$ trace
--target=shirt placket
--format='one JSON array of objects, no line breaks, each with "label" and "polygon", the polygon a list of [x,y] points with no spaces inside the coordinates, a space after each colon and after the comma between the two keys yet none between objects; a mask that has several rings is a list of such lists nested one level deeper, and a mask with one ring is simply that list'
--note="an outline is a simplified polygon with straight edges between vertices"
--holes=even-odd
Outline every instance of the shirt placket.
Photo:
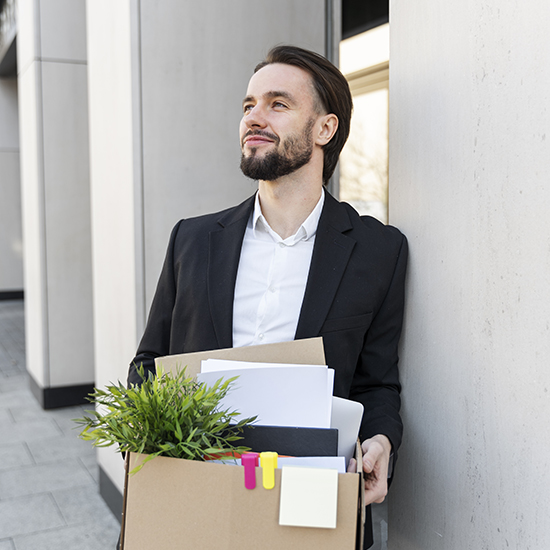
[{"label": "shirt placket", "polygon": [[280,295],[281,278],[283,276],[288,254],[288,247],[284,242],[273,243],[272,257],[266,283],[266,287],[258,308],[257,324],[255,334],[254,341],[259,344],[263,342],[265,334],[273,325],[274,319],[273,318],[274,312],[278,311]]}]

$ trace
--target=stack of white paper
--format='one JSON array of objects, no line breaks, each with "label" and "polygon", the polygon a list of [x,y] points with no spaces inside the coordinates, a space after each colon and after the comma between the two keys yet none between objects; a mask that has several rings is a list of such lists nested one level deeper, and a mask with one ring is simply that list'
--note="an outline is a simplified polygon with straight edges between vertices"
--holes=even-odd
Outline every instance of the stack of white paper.
[{"label": "stack of white paper", "polygon": [[329,428],[331,421],[332,397],[334,378],[334,371],[325,366],[311,365],[285,365],[263,363],[257,364],[233,361],[215,360],[203,361],[202,372],[197,375],[197,380],[212,385],[220,378],[238,377],[221,404],[220,408],[240,411],[242,417],[258,416],[257,425],[292,426],[319,428]]},{"label": "stack of white paper", "polygon": [[357,402],[332,396],[334,380],[334,370],[318,365],[264,363],[213,359],[202,361],[201,372],[196,378],[212,386],[220,378],[239,377],[221,405],[225,409],[237,410],[245,417],[258,416],[257,425],[316,427],[315,428],[337,428],[339,433],[338,446],[338,456],[345,456],[347,464],[354,453],[364,407]]}]

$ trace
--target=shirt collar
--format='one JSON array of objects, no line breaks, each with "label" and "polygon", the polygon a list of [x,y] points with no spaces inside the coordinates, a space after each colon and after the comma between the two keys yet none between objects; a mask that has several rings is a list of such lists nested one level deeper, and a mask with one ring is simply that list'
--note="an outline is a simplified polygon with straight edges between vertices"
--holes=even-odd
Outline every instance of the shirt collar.
[{"label": "shirt collar", "polygon": [[319,221],[324,203],[325,195],[324,189],[322,189],[321,197],[316,205],[308,217],[301,225],[295,234],[283,240],[269,225],[262,213],[258,193],[256,193],[252,220],[252,227],[256,238],[259,232],[267,233],[277,242],[283,242],[288,245],[292,245],[302,240],[308,240],[313,237],[316,233]]}]

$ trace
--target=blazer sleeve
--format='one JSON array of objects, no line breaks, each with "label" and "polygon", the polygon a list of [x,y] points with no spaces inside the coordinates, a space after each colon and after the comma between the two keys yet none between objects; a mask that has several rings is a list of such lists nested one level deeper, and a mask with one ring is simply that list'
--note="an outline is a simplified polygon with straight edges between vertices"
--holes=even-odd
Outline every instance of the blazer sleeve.
[{"label": "blazer sleeve", "polygon": [[136,368],[143,366],[146,374],[150,372],[155,373],[155,358],[168,355],[170,348],[170,338],[172,330],[172,317],[176,296],[176,281],[174,267],[174,257],[175,243],[183,219],[172,230],[166,255],[151,307],[144,333],[137,350],[136,355],[130,364],[127,384],[140,384],[142,380]]},{"label": "blazer sleeve", "polygon": [[398,346],[403,324],[405,278],[408,255],[407,239],[399,232],[401,241],[390,283],[386,294],[374,316],[371,324],[365,336],[364,343],[352,383],[350,398],[362,403],[365,407],[360,433],[361,442],[377,434],[387,435],[395,452],[401,444],[403,427],[399,411],[401,402],[400,397],[401,388],[398,371]]}]

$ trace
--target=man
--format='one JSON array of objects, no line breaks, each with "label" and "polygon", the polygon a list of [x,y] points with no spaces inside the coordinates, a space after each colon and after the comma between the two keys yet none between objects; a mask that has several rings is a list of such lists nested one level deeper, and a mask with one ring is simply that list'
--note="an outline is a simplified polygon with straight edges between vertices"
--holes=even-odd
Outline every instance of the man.
[{"label": "man", "polygon": [[352,103],[348,85],[342,74],[322,56],[296,47],[282,46],[273,49],[251,78],[243,105],[240,133],[242,151],[241,168],[244,174],[259,181],[258,193],[240,205],[218,213],[180,221],[174,229],[143,339],[130,369],[129,383],[140,383],[135,364],[154,370],[155,356],[322,336],[328,365],[335,370],[335,395],[360,401],[365,408],[361,431],[367,503],[381,502],[386,494],[391,452],[395,453],[401,441],[400,388],[397,367],[397,348],[401,330],[407,245],[402,233],[369,217],[360,217],[348,204],[338,202],[322,188],[334,171],[341,150],[349,134]]}]

